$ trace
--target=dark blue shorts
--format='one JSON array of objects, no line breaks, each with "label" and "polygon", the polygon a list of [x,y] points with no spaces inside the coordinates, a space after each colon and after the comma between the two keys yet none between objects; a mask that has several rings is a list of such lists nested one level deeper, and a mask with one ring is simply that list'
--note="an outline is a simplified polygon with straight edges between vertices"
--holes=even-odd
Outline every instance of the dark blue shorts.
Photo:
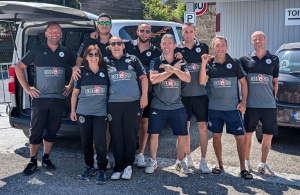
[{"label": "dark blue shorts", "polygon": [[237,135],[244,135],[245,133],[242,117],[241,113],[237,110],[225,111],[221,111],[213,110],[209,109],[208,112],[209,121],[208,122],[208,128],[211,132],[216,133],[223,133],[223,127],[225,122],[226,126],[226,132],[230,134]]},{"label": "dark blue shorts", "polygon": [[183,136],[188,135],[187,128],[187,117],[186,113],[185,108],[183,108],[172,110],[162,110],[150,107],[149,120],[148,134],[160,134],[163,129],[165,125],[167,120],[169,120],[171,127],[173,131],[173,135],[177,135]]}]

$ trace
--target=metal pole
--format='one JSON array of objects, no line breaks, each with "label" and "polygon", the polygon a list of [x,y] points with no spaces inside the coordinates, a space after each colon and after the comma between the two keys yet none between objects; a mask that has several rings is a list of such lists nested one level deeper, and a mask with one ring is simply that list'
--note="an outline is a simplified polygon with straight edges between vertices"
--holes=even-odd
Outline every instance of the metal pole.
[{"label": "metal pole", "polygon": [[63,0],[63,4],[65,7],[65,0]]}]

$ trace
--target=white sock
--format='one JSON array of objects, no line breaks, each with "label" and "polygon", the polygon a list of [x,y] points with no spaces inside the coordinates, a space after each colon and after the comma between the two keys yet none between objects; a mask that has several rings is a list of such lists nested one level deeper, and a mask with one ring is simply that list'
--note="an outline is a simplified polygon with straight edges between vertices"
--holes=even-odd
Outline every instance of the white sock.
[{"label": "white sock", "polygon": [[154,160],[151,158],[150,157],[150,161],[156,162],[156,160]]},{"label": "white sock", "polygon": [[259,165],[260,166],[265,166],[267,164],[265,163],[260,162]]},{"label": "white sock", "polygon": [[206,158],[202,157],[201,160],[201,162],[206,162]]},{"label": "white sock", "polygon": [[245,160],[245,164],[250,165],[250,160]]},{"label": "white sock", "polygon": [[186,155],[186,158],[189,158],[187,157],[191,158],[191,155]]}]

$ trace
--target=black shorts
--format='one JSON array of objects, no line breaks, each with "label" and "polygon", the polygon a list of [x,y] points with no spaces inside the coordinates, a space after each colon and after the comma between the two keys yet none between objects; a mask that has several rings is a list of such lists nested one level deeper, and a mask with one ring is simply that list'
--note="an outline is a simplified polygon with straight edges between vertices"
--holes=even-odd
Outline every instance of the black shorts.
[{"label": "black shorts", "polygon": [[164,110],[153,108],[151,108],[150,111],[151,112],[149,116],[149,124],[148,133],[151,134],[160,134],[163,129],[165,125],[167,120],[169,120],[170,125],[173,131],[173,135],[181,136],[188,135],[187,128],[187,118],[186,113],[184,108],[181,108],[173,110]]},{"label": "black shorts", "polygon": [[263,134],[276,135],[278,134],[277,117],[277,109],[275,108],[246,108],[246,111],[244,117],[245,128],[246,132],[254,132],[258,123],[259,119],[261,121],[262,125]]},{"label": "black shorts", "polygon": [[151,104],[153,97],[153,93],[152,92],[148,92],[148,104],[144,109],[143,111],[142,118],[149,118],[149,116]]},{"label": "black shorts", "polygon": [[201,95],[203,96],[186,97],[182,97],[182,103],[184,104],[187,116],[188,116],[188,120],[189,122],[192,115],[192,113],[195,117],[197,122],[207,122],[208,120],[208,99],[207,95]]},{"label": "black shorts", "polygon": [[66,101],[65,99],[49,98],[35,98],[33,99],[32,100],[32,110],[30,127],[30,136],[29,138],[30,144],[39,144],[41,143],[43,139],[48,142],[53,142],[59,129],[61,125],[64,109],[65,111]]}]

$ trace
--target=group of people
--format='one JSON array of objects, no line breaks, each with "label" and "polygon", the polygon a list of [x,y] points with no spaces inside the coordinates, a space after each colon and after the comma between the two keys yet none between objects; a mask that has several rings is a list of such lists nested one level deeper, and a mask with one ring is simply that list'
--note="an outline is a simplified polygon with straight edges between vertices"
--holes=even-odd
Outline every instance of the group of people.
[{"label": "group of people", "polygon": [[[124,42],[120,37],[110,35],[111,17],[104,13],[99,15],[96,32],[83,42],[79,50],[71,81],[64,87],[66,68],[75,65],[75,58],[70,50],[58,44],[62,36],[60,25],[52,22],[48,25],[45,33],[47,44],[31,50],[20,60],[16,67],[16,74],[23,88],[32,98],[32,112],[30,142],[30,161],[23,173],[30,176],[37,167],[37,151],[43,140],[44,148],[42,166],[49,170],[56,169],[49,159],[49,157],[54,138],[60,126],[66,96],[72,92],[71,103],[71,120],[78,121],[86,167],[80,178],[87,179],[97,174],[96,166],[99,170],[96,184],[106,184],[106,170],[109,166],[107,152],[109,145],[111,145],[115,162],[111,179],[131,179],[133,164],[145,168],[145,172],[151,174],[157,169],[158,136],[168,120],[173,131],[177,138],[177,157],[175,169],[189,175],[194,165],[190,149],[190,119],[194,114],[198,125],[201,156],[199,167],[201,172],[219,174],[224,172],[221,140],[224,122],[227,132],[235,136],[240,164],[240,176],[245,179],[252,179],[250,162],[251,138],[259,119],[263,124],[262,155],[257,171],[267,176],[275,176],[266,163],[273,135],[277,134],[276,108],[275,99],[278,88],[278,58],[265,49],[267,39],[264,33],[260,31],[254,32],[251,37],[254,50],[251,54],[243,56],[237,60],[227,54],[228,47],[226,37],[216,36],[212,42],[211,49],[214,55],[210,55],[209,46],[195,38],[197,28],[191,23],[182,24],[183,41],[177,45],[173,35],[167,33],[161,38],[160,49],[151,44],[151,25],[141,22],[136,31],[138,39]],[[219,164],[211,170],[207,167],[206,156],[208,141],[208,129],[213,133],[213,147]],[[34,87],[29,86],[23,70],[34,61],[37,74]],[[149,162],[146,162],[144,155],[147,140],[149,140],[150,156]],[[139,152],[135,157],[137,134],[139,138]],[[241,85],[241,100],[238,85],[239,81]],[[51,61],[44,60],[51,56]],[[242,115],[245,111],[244,122]]]}]

